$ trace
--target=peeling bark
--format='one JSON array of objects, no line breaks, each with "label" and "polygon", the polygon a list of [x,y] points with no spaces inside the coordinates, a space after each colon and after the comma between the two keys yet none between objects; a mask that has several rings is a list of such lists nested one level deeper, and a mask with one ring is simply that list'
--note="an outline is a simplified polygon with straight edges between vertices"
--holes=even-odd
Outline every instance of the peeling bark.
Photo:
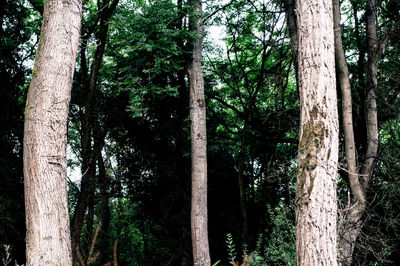
[{"label": "peeling bark", "polygon": [[301,115],[300,140],[298,158],[298,170],[296,190],[296,265],[337,265],[336,236],[337,205],[336,198],[336,185],[338,154],[338,123],[334,52],[333,20],[332,15],[332,0],[322,1],[297,1],[296,7],[297,13],[299,80]]}]

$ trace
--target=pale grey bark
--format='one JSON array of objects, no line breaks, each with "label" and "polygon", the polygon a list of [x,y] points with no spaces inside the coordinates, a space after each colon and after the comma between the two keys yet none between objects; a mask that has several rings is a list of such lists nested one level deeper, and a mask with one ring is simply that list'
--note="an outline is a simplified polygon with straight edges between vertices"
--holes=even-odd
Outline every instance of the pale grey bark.
[{"label": "pale grey bark", "polygon": [[337,265],[336,236],[337,205],[336,198],[336,188],[338,153],[338,125],[337,102],[334,56],[334,44],[332,4],[332,0],[311,1],[307,0],[296,2],[297,15],[299,82],[301,117],[300,138],[298,160],[298,171],[296,191],[296,265]]},{"label": "pale grey bark", "polygon": [[67,198],[66,163],[67,122],[72,83],[80,33],[82,6],[82,0],[47,0],[45,6],[41,34],[28,94],[25,112],[24,145],[24,173],[26,224],[27,228],[26,245],[27,265],[72,265],[69,220]]},{"label": "pale grey bark", "polygon": [[194,265],[210,265],[210,260],[207,222],[208,224],[207,201],[207,150],[206,127],[206,106],[204,92],[204,83],[201,64],[202,56],[202,44],[204,32],[203,26],[201,0],[192,0],[191,3],[193,10],[190,18],[192,27],[197,33],[194,39],[192,60],[188,70],[190,87],[190,107],[191,129],[192,187],[191,220],[192,243],[193,249],[193,259]]}]

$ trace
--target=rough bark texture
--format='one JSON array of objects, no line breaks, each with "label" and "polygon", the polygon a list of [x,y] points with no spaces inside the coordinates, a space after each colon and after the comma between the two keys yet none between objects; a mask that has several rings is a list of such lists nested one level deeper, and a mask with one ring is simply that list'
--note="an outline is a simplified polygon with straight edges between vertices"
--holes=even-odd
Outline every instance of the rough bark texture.
[{"label": "rough bark texture", "polygon": [[299,39],[299,75],[301,114],[300,141],[299,146],[297,183],[296,192],[296,265],[337,265],[336,238],[336,222],[337,218],[336,195],[336,187],[338,152],[338,126],[337,103],[334,55],[334,43],[332,9],[332,0],[326,0],[321,1],[297,1],[297,20]]},{"label": "rough bark texture", "polygon": [[193,49],[193,58],[188,70],[190,87],[190,107],[191,129],[192,175],[192,193],[191,216],[192,248],[193,246],[193,261],[194,265],[210,265],[210,260],[207,222],[208,224],[207,203],[207,151],[206,128],[206,108],[204,92],[204,82],[202,72],[201,60],[202,44],[204,33],[201,8],[201,1],[197,0],[192,0],[191,3],[193,9],[191,17],[191,25],[197,32],[194,42]]},{"label": "rough bark texture", "polygon": [[27,265],[71,265],[72,261],[67,197],[66,160],[67,120],[75,62],[77,53],[81,22],[82,0],[48,0],[45,4],[41,35],[31,81],[28,93],[25,113],[24,146],[24,175],[27,236],[26,242]]}]

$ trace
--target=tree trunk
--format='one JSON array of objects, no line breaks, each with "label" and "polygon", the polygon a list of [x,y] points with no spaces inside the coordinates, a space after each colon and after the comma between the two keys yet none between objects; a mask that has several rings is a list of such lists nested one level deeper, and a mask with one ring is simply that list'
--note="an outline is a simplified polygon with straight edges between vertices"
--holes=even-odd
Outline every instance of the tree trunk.
[{"label": "tree trunk", "polygon": [[27,246],[27,265],[72,265],[67,194],[66,165],[67,119],[74,71],[80,33],[82,6],[82,0],[47,0],[45,4],[45,8],[39,45],[32,75],[32,79],[28,93],[25,113],[24,158],[25,196],[27,236],[26,240]]},{"label": "tree trunk", "polygon": [[354,135],[351,89],[348,69],[344,53],[342,42],[340,24],[340,7],[339,0],[333,0],[334,27],[335,37],[335,53],[337,74],[342,92],[342,110],[343,124],[345,147],[345,151],[347,166],[348,177],[351,190],[353,194],[352,204],[355,205],[346,213],[347,218],[343,221],[339,221],[339,240],[338,244],[339,248],[339,261],[344,265],[350,265],[352,260],[352,256],[356,240],[359,234],[361,227],[361,217],[365,209],[366,203],[366,197],[364,191],[361,187],[358,171]]},{"label": "tree trunk", "polygon": [[241,140],[238,169],[238,181],[240,201],[241,217],[241,238],[242,244],[248,243],[247,242],[247,231],[248,227],[246,205],[246,190],[244,184],[243,176],[244,168],[245,154],[245,150],[246,144],[245,144],[247,129],[247,123],[248,116],[245,116],[244,127],[243,125]]},{"label": "tree trunk", "polygon": [[95,143],[95,150],[98,168],[99,169],[98,180],[100,191],[100,212],[99,216],[101,220],[101,225],[99,235],[99,242],[100,262],[102,264],[106,264],[110,253],[109,246],[109,236],[110,225],[111,213],[109,205],[110,193],[109,194],[110,181],[106,171],[106,167],[104,162],[103,157],[101,152],[104,146],[104,139],[105,133],[100,134],[94,134],[96,135],[101,135],[95,137],[98,139]]},{"label": "tree trunk", "polygon": [[298,160],[298,171],[296,191],[296,265],[337,265],[336,238],[336,223],[337,213],[336,200],[336,186],[338,151],[338,125],[337,102],[335,74],[332,5],[332,0],[314,1],[297,1],[298,20],[297,20],[299,39],[299,86],[301,110],[301,117],[300,138]]},{"label": "tree trunk", "polygon": [[362,189],[366,190],[372,175],[374,165],[377,154],[379,141],[378,134],[377,104],[376,102],[378,61],[380,53],[379,43],[377,35],[377,27],[376,23],[377,15],[377,5],[376,0],[368,0],[366,13],[367,29],[368,62],[367,71],[367,80],[368,88],[366,102],[367,147],[367,149],[361,171],[361,181]]},{"label": "tree trunk", "polygon": [[295,8],[296,8],[295,4],[295,0],[283,0],[283,4],[285,11],[287,24],[288,26],[290,39],[292,48],[294,64],[295,72],[297,87],[299,87],[298,82],[298,40],[297,25]]},{"label": "tree trunk", "polygon": [[210,265],[210,260],[207,222],[208,224],[207,203],[207,151],[206,128],[206,108],[204,92],[204,83],[201,64],[202,56],[202,44],[204,32],[203,25],[201,4],[201,0],[190,0],[193,9],[190,18],[192,28],[196,30],[197,33],[194,39],[193,52],[193,57],[188,71],[190,87],[190,107],[191,129],[192,173],[192,194],[191,217],[192,246],[193,248],[193,263],[196,265]]},{"label": "tree trunk", "polygon": [[[365,211],[367,204],[366,194],[370,179],[372,175],[376,156],[378,149],[378,131],[377,108],[376,98],[377,84],[377,72],[379,56],[379,42],[377,37],[376,12],[376,0],[368,0],[366,13],[367,29],[368,60],[367,75],[367,82],[368,86],[365,107],[367,134],[366,152],[364,156],[364,160],[359,174],[358,175],[355,156],[355,149],[347,151],[347,143],[346,146],[346,156],[348,165],[349,179],[352,195],[351,201],[352,205],[344,216],[344,221],[341,225],[339,234],[340,236],[339,242],[340,260],[343,265],[351,265],[355,245],[362,228],[362,217]],[[336,17],[336,23],[339,24],[340,15],[339,12],[339,2],[335,0],[337,6]],[[344,129],[350,126],[344,123]],[[345,141],[347,141],[346,130],[345,132]],[[349,161],[354,161],[350,166]]]},{"label": "tree trunk", "polygon": [[[98,44],[94,57],[93,63],[92,63],[89,83],[87,87],[87,93],[85,103],[85,111],[82,123],[82,135],[81,139],[82,153],[82,171],[81,190],[78,196],[78,200],[75,209],[73,219],[72,235],[73,261],[75,262],[77,258],[76,249],[78,247],[84,221],[86,211],[88,207],[90,197],[94,197],[95,186],[96,164],[96,155],[91,143],[93,139],[93,114],[96,92],[96,87],[107,39],[108,31],[108,21],[115,9],[119,1],[120,0],[114,0],[110,6],[109,4],[109,0],[105,0],[101,9],[100,28],[96,37]],[[89,233],[94,228],[88,228]]]}]

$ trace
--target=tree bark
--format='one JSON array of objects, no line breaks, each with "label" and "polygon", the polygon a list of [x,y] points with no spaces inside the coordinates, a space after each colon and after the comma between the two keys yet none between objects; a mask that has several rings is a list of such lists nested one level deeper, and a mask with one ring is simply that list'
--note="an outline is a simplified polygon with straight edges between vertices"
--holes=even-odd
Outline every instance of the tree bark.
[{"label": "tree bark", "polygon": [[361,227],[360,221],[366,205],[366,196],[361,186],[360,179],[358,172],[354,134],[351,89],[348,69],[344,53],[342,42],[340,24],[340,7],[339,0],[333,0],[333,8],[335,40],[335,53],[337,74],[342,92],[342,110],[343,124],[345,147],[345,151],[347,167],[347,172],[351,190],[353,194],[352,203],[353,205],[348,212],[348,217],[343,221],[339,221],[339,240],[338,244],[339,248],[339,261],[344,265],[351,265],[352,257],[356,240],[359,234]]},{"label": "tree bark", "polygon": [[335,74],[332,5],[332,0],[314,1],[297,1],[297,20],[299,39],[299,90],[300,94],[301,116],[300,138],[298,160],[298,171],[296,191],[296,265],[337,265],[336,238],[336,222],[337,218],[336,195],[336,184],[338,153],[338,125],[337,102]]},{"label": "tree bark", "polygon": [[206,127],[206,106],[204,92],[204,84],[201,61],[202,59],[202,44],[204,33],[202,14],[202,6],[200,0],[190,0],[193,9],[190,18],[191,26],[197,33],[194,39],[193,50],[193,57],[188,70],[190,87],[190,107],[191,129],[192,187],[191,222],[192,241],[193,253],[193,261],[194,265],[210,265],[210,260],[207,222],[208,224],[207,201],[207,150]]},{"label": "tree bark", "polygon": [[377,155],[379,138],[378,137],[378,130],[377,107],[376,99],[377,85],[377,77],[378,63],[380,55],[379,41],[377,35],[377,27],[376,23],[377,15],[377,5],[376,0],[368,0],[367,3],[366,17],[367,25],[367,39],[368,53],[367,80],[368,88],[366,102],[366,107],[367,143],[367,150],[361,170],[361,177],[362,189],[366,190],[373,172],[374,163]]},{"label": "tree bark", "polygon": [[[365,211],[367,204],[366,194],[370,179],[372,175],[376,156],[378,149],[378,126],[376,97],[377,85],[377,71],[380,52],[379,42],[377,37],[376,12],[376,0],[368,0],[366,13],[367,29],[366,33],[367,37],[368,64],[367,69],[367,83],[368,85],[365,106],[367,137],[366,150],[359,174],[355,156],[354,151],[348,151],[346,146],[346,155],[348,166],[350,187],[352,193],[351,206],[344,215],[344,222],[341,224],[339,234],[340,238],[339,240],[340,260],[343,265],[351,265],[353,257],[353,253],[356,242],[362,228],[362,217]],[[340,19],[339,10],[336,10],[336,20]],[[353,165],[349,165],[349,159],[354,160]],[[344,130],[351,125],[345,125]],[[339,8],[339,3],[336,3],[337,9]]]},{"label": "tree bark", "polygon": [[66,165],[67,119],[74,71],[80,33],[82,8],[82,0],[48,0],[45,4],[45,8],[40,39],[28,94],[25,112],[24,151],[25,202],[27,234],[26,243],[27,265],[72,265],[67,193]]}]

